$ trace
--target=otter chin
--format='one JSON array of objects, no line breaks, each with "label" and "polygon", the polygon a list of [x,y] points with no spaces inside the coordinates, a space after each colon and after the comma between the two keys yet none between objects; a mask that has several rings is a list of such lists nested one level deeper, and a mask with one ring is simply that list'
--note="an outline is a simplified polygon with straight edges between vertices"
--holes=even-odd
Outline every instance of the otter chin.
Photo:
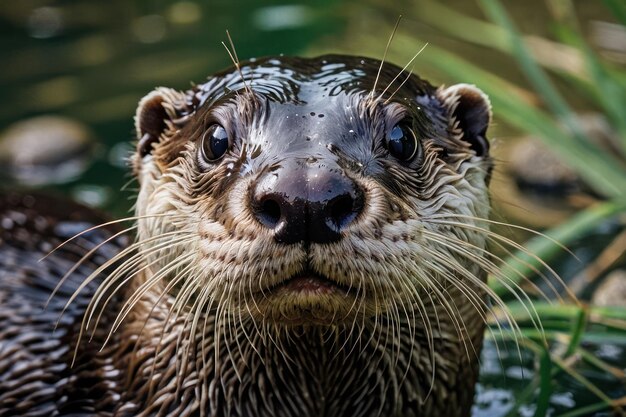
[{"label": "otter chin", "polygon": [[[326,416],[385,416],[458,417],[470,415],[485,324],[490,305],[499,301],[485,283],[488,272],[499,276],[495,256],[488,253],[489,182],[492,168],[487,130],[491,120],[490,100],[475,86],[467,84],[437,87],[397,66],[369,58],[330,55],[313,58],[272,57],[246,62],[210,76],[207,81],[184,91],[159,87],[140,101],[135,117],[137,141],[131,167],[139,186],[130,232],[136,236],[132,244],[120,244],[115,231],[83,256],[67,255],[62,249],[45,258],[44,265],[65,256],[77,264],[73,268],[46,268],[44,287],[29,277],[12,286],[27,294],[56,291],[45,319],[52,324],[63,312],[54,360],[42,361],[36,400],[12,386],[0,386],[0,395],[30,416],[41,415],[43,409],[61,413],[70,409],[83,416]],[[0,314],[15,324],[0,324],[0,341],[40,358],[53,353],[4,331],[19,322],[26,333],[33,318],[24,320],[10,307],[0,307]],[[1,364],[23,360],[15,353],[0,355],[0,376],[8,375]],[[14,289],[0,289],[0,299],[12,297]],[[19,310],[34,315],[34,301]]]}]

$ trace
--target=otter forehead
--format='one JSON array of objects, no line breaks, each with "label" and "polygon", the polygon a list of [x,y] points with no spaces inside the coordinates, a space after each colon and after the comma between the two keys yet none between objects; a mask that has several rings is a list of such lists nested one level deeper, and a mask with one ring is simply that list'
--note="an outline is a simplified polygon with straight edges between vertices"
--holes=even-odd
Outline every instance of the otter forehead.
[{"label": "otter forehead", "polygon": [[[209,81],[198,88],[198,104],[202,105],[207,100],[215,99],[226,92],[242,90],[245,86],[242,77],[246,80],[246,85],[273,101],[303,105],[311,104],[343,94],[357,94],[373,90],[374,84],[381,91],[396,81],[400,80],[391,91],[406,79],[400,67],[386,62],[382,67],[380,61],[368,58],[333,55],[327,55],[314,58],[283,57],[259,59],[242,64],[241,71],[233,68],[215,74]],[[396,95],[400,96],[433,95],[435,90],[430,84],[413,74]]]}]

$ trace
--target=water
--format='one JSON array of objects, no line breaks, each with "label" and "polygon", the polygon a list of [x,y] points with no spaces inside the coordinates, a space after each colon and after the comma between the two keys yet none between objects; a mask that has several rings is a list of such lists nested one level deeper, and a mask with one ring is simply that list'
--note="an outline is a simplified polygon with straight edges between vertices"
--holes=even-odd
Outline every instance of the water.
[{"label": "water", "polygon": [[[230,29],[240,59],[269,55],[315,54],[339,51],[380,57],[396,15],[406,14],[404,25],[418,37],[501,69],[503,76],[516,81],[523,78],[514,64],[498,55],[445,36],[433,26],[418,20],[428,3],[397,3],[327,0],[316,2],[315,8],[307,2],[261,4],[252,0],[199,2],[186,0],[174,1],[57,1],[45,6],[34,0],[6,2],[0,8],[0,132],[19,121],[27,122],[42,145],[27,149],[3,146],[7,134],[0,139],[0,177],[7,188],[36,188],[48,192],[65,194],[78,201],[123,217],[130,209],[135,186],[128,175],[127,158],[133,147],[133,115],[138,100],[156,86],[163,85],[183,90],[193,81],[201,82],[211,73],[231,64],[221,41],[228,42],[225,30]],[[488,341],[482,355],[482,370],[474,416],[486,417],[514,415],[533,416],[536,390],[531,389],[536,378],[536,357],[528,350],[501,350],[499,357],[493,341]],[[562,371],[556,375],[548,416],[559,416],[570,410],[597,403],[599,399],[585,387]],[[543,1],[508,3],[523,29],[542,35],[546,34],[549,20]],[[623,382],[581,360],[572,366],[611,398],[626,396]],[[589,354],[606,360],[610,365],[623,369],[626,362],[625,343],[621,340],[615,343],[582,340]],[[66,131],[69,142],[51,141],[51,124],[37,125],[31,118],[43,115],[70,121],[75,126]],[[592,19],[607,20],[607,13],[598,3],[578,1],[576,5],[585,24]],[[479,9],[471,2],[458,0],[444,2],[469,16],[480,17]],[[434,82],[450,82],[430,67],[420,67],[419,60],[415,70]],[[49,169],[59,164],[59,153],[69,169],[52,176]],[[512,134],[507,126],[497,125],[496,131],[501,138]],[[12,164],[26,169],[26,179],[11,170]],[[605,409],[576,415],[609,415]],[[24,166],[23,154],[34,154]],[[359,42],[360,38],[374,39],[378,42]],[[415,41],[415,51],[423,45]]]},{"label": "water", "polygon": [[[522,349],[521,355],[516,349],[514,344],[510,343],[500,347],[498,351],[494,342],[490,339],[485,345],[481,358],[481,375],[477,390],[476,400],[473,411],[473,417],[493,417],[516,416],[533,417],[538,391],[535,383],[537,377],[535,356],[528,350]],[[552,393],[550,397],[548,416],[560,416],[573,409],[579,409],[597,404],[600,400],[581,383],[561,371],[553,380]],[[583,360],[578,359],[572,367],[600,390],[611,398],[619,398],[626,395],[626,387],[621,379],[599,371]],[[603,359],[616,368],[622,368],[626,360],[626,352],[623,344],[607,343],[603,345],[586,342],[582,344],[591,356]],[[608,411],[604,409],[597,411],[591,411],[577,415],[601,417],[613,415]]]}]

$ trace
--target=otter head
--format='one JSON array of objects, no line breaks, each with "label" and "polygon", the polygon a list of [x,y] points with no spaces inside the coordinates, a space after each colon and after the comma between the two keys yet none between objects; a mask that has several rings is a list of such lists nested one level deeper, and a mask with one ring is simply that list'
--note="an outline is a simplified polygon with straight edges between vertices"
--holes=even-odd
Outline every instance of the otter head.
[{"label": "otter head", "polygon": [[430,318],[427,303],[440,303],[452,314],[460,314],[454,300],[459,294],[478,299],[486,275],[481,261],[485,247],[484,220],[489,214],[488,183],[491,169],[486,132],[491,116],[488,98],[475,87],[466,84],[436,88],[414,75],[395,79],[402,69],[384,63],[377,84],[375,80],[381,62],[369,59],[327,56],[313,59],[286,58],[258,60],[218,74],[185,93],[159,87],[141,101],[136,118],[138,145],[132,166],[141,186],[137,204],[139,239],[146,245],[146,289],[171,296],[175,306],[193,311],[194,317],[214,310],[218,317],[234,317],[239,321],[279,327],[359,327],[420,317],[421,322]]}]

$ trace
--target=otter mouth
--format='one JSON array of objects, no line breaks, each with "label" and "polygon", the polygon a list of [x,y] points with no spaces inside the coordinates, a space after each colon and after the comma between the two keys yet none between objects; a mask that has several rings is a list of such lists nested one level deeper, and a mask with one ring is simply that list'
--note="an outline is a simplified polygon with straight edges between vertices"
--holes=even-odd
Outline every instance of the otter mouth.
[{"label": "otter mouth", "polygon": [[258,319],[288,326],[317,325],[327,326],[339,324],[343,322],[351,322],[355,314],[354,305],[359,296],[359,288],[352,287],[314,271],[309,268],[305,269],[263,290],[256,298],[257,309],[251,309],[252,312],[259,311]]},{"label": "otter mouth", "polygon": [[272,286],[265,293],[271,293],[286,292],[295,294],[312,295],[328,295],[338,293],[342,293],[347,294],[355,290],[354,289],[325,276],[317,273],[307,268],[303,271],[296,274]]}]

